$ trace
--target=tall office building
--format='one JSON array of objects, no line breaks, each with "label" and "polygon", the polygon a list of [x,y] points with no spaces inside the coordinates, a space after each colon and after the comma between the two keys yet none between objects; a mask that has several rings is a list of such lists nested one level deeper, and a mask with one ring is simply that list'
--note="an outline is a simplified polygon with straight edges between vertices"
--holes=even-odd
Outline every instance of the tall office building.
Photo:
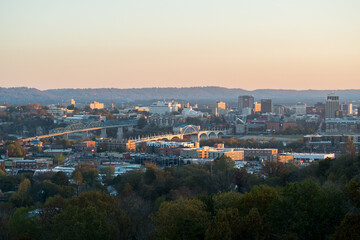
[{"label": "tall office building", "polygon": [[272,111],[272,99],[261,99],[261,113],[271,113]]},{"label": "tall office building", "polygon": [[220,109],[226,109],[226,103],[222,101],[217,101],[216,104],[217,108]]},{"label": "tall office building", "polygon": [[282,105],[273,105],[273,112],[277,115],[281,115],[285,113],[285,107]]},{"label": "tall office building", "polygon": [[242,110],[244,108],[251,108],[252,110],[254,103],[254,96],[247,95],[243,95],[238,97],[238,106],[239,110]]},{"label": "tall office building", "polygon": [[300,102],[299,102],[294,106],[295,114],[298,115],[306,115],[306,110],[307,106],[306,103]]},{"label": "tall office building", "polygon": [[340,105],[340,109],[346,117],[347,116],[352,115],[353,113],[353,107],[351,103],[344,103]]},{"label": "tall office building", "polygon": [[217,101],[216,104],[216,110],[215,108],[216,113],[215,113],[216,115],[220,114],[221,115],[225,115],[226,113],[226,103],[222,101]]},{"label": "tall office building", "polygon": [[253,112],[256,113],[262,112],[261,111],[261,104],[256,102],[254,102]]},{"label": "tall office building", "polygon": [[336,114],[339,110],[339,96],[333,95],[335,94],[331,94],[327,96],[327,98],[325,108],[325,118],[336,118]]}]

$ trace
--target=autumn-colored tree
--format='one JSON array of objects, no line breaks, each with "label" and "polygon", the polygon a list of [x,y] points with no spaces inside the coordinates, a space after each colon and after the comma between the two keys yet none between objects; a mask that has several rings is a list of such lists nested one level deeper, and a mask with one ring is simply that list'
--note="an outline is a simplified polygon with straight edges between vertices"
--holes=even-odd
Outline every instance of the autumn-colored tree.
[{"label": "autumn-colored tree", "polygon": [[9,141],[6,143],[5,150],[9,157],[21,157],[25,156],[25,151],[20,145],[18,142]]},{"label": "autumn-colored tree", "polygon": [[65,160],[65,156],[61,153],[61,154],[56,155],[53,160],[53,162],[55,165],[59,165],[63,163],[62,162]]},{"label": "autumn-colored tree", "polygon": [[25,178],[20,184],[17,192],[12,195],[10,199],[10,200],[15,206],[19,207],[23,206],[23,207],[27,206],[31,206],[32,202],[32,200],[29,194],[30,186],[31,188],[31,183],[29,179],[27,178]]},{"label": "autumn-colored tree", "polygon": [[266,161],[262,169],[262,173],[267,177],[281,177],[290,173],[289,169],[282,163],[280,162],[270,161]]},{"label": "autumn-colored tree", "polygon": [[76,195],[79,195],[82,182],[83,182],[83,178],[81,172],[79,171],[75,171],[72,178],[73,178],[74,181],[76,185],[77,189],[76,193],[78,194]]}]

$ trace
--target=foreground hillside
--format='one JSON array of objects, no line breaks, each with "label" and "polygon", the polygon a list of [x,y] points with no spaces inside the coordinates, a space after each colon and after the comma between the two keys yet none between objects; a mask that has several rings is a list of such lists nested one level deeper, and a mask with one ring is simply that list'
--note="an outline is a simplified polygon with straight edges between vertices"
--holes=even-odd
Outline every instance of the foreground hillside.
[{"label": "foreground hillside", "polygon": [[34,177],[26,174],[14,177],[0,174],[0,187],[4,202],[0,203],[0,239],[308,239],[360,239],[360,156],[348,155],[332,160],[324,160],[302,169],[292,166],[285,166],[280,163],[270,162],[265,165],[263,172],[264,177],[249,174],[245,171],[234,168],[233,162],[226,158],[219,159],[212,165],[187,165],[159,170],[155,165],[147,164],[146,171],[136,170],[114,178],[110,169],[101,172],[105,186],[98,181],[98,171],[92,166],[84,165],[77,169],[70,179],[63,173],[41,175]]}]

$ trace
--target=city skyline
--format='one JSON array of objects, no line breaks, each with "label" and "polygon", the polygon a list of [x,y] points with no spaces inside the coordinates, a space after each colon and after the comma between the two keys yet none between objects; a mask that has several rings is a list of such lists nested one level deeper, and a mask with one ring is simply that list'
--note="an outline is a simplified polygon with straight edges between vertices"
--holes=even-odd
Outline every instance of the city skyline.
[{"label": "city skyline", "polygon": [[360,6],[360,1],[321,0],[317,1],[289,1],[283,0],[271,1],[259,0],[250,2],[242,1],[182,1],[177,3],[158,0],[149,2],[145,1],[75,1],[52,2],[39,0],[30,2],[24,1],[0,1],[0,87],[26,86],[41,89],[66,88],[120,88],[218,86],[251,90],[267,88],[274,89],[357,89],[360,74],[360,33],[358,29],[360,18],[357,10]]}]

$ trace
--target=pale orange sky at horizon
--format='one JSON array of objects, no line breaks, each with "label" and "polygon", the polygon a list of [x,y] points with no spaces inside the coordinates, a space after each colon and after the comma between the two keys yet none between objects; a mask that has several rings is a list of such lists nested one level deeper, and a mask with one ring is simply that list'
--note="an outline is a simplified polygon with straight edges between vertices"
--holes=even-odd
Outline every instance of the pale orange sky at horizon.
[{"label": "pale orange sky at horizon", "polygon": [[17,1],[0,1],[0,87],[12,87],[25,86],[41,89],[66,88],[125,88],[215,86],[252,90],[268,88],[277,89],[360,89],[360,1],[352,0],[326,0],[310,1],[276,0],[272,1],[260,0],[249,1],[239,0],[216,1],[194,0],[186,0],[177,2],[161,0],[118,1],[112,0],[101,1],[89,0],[72,1],[68,0],[58,1],[35,0],[31,1],[21,0]]}]

